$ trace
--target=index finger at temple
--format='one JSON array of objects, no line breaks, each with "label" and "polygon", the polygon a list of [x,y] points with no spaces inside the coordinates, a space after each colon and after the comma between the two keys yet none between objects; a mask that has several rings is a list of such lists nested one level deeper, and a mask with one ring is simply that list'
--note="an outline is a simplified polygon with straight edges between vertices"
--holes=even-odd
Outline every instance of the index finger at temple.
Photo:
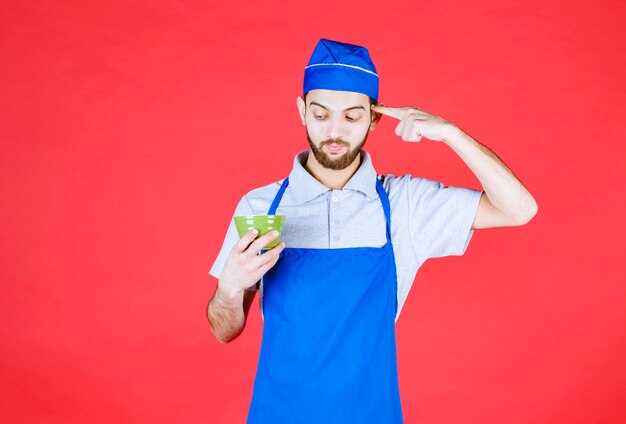
[{"label": "index finger at temple", "polygon": [[403,115],[403,109],[401,108],[395,108],[377,105],[372,107],[375,112],[378,112],[388,116],[390,116],[397,119],[402,119]]}]

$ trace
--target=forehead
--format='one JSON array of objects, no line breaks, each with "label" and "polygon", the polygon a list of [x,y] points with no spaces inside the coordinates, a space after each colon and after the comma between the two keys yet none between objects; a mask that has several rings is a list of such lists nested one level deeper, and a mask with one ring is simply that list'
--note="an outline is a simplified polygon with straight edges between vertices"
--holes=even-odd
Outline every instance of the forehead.
[{"label": "forehead", "polygon": [[331,110],[343,110],[350,107],[357,106],[362,106],[367,110],[369,106],[369,99],[367,95],[360,93],[345,91],[327,90],[315,89],[317,90],[312,90],[307,93],[306,99],[307,105],[314,101],[315,102],[323,105]]}]

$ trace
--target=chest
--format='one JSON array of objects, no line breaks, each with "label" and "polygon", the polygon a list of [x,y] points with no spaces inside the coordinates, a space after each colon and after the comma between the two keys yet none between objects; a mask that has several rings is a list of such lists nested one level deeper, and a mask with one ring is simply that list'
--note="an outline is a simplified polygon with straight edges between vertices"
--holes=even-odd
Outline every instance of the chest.
[{"label": "chest", "polygon": [[297,204],[289,199],[287,192],[277,210],[277,214],[286,215],[282,238],[285,242],[287,247],[300,248],[332,248],[359,247],[380,247],[386,244],[385,215],[379,198],[371,199],[359,192],[351,190],[331,190],[303,204]]}]

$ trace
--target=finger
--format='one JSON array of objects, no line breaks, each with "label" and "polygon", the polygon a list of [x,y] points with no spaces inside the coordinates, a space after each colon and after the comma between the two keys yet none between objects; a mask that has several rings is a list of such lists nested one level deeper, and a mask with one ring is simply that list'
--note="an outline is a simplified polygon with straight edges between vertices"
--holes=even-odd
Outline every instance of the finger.
[{"label": "finger", "polygon": [[401,120],[396,127],[395,132],[396,135],[400,137],[402,136],[404,129],[405,125],[406,127],[407,121],[405,120]]},{"label": "finger", "polygon": [[266,251],[263,253],[252,258],[251,264],[252,270],[263,266],[269,262],[277,260],[277,259],[280,254],[284,249],[285,243],[281,242],[275,247],[271,249]]},{"label": "finger", "polygon": [[407,141],[416,142],[420,141],[422,137],[421,133],[417,130],[409,134],[408,137]]},{"label": "finger", "polygon": [[402,119],[402,117],[404,113],[404,108],[396,108],[376,105],[371,107],[373,111],[398,119]]},{"label": "finger", "polygon": [[[264,264],[257,269],[255,276],[256,279],[261,279],[267,272],[270,269],[276,264],[279,258],[279,255],[276,255],[276,257],[274,257],[269,261]],[[274,250],[273,248],[272,251]]]},{"label": "finger", "polygon": [[243,237],[238,240],[233,249],[236,253],[241,253],[245,251],[250,244],[256,237],[258,234],[258,230],[256,229],[252,229],[246,233]]},{"label": "finger", "polygon": [[407,124],[403,130],[402,135],[403,140],[408,141],[412,141],[415,135],[416,136],[418,132],[414,122],[411,122]]},{"label": "finger", "polygon": [[251,256],[255,255],[272,241],[278,237],[280,233],[276,230],[267,233],[255,240],[247,251]]}]

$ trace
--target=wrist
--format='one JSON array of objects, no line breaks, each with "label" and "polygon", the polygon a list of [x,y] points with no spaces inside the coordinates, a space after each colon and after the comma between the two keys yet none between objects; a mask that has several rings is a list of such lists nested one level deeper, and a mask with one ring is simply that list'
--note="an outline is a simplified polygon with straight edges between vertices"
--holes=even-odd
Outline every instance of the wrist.
[{"label": "wrist", "polygon": [[230,301],[235,300],[242,296],[243,291],[244,290],[236,287],[231,287],[219,280],[217,288],[219,295],[226,300]]},{"label": "wrist", "polygon": [[461,129],[454,124],[450,123],[446,129],[444,137],[442,141],[449,145],[462,141],[464,133]]}]

